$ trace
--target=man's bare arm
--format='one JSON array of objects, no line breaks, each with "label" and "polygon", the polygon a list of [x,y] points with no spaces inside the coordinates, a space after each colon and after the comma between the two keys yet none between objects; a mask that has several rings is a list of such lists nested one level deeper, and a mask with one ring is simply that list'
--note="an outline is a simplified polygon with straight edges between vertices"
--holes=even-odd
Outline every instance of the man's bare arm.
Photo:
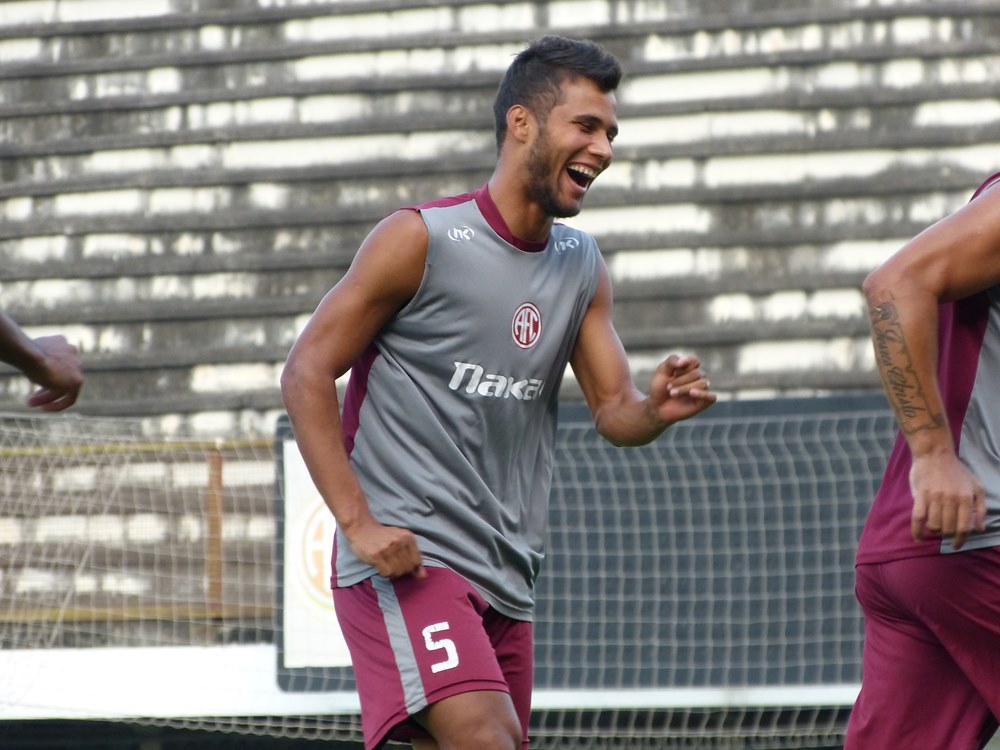
[{"label": "man's bare arm", "polygon": [[393,577],[410,573],[423,574],[421,559],[412,535],[408,530],[382,526],[372,515],[362,489],[352,469],[343,440],[336,380],[352,367],[384,324],[415,294],[422,277],[426,253],[426,232],[420,216],[407,210],[388,217],[367,237],[346,276],[326,295],[292,347],[280,380],[282,393],[295,438],[313,482],[360,559],[374,566],[382,576]]},{"label": "man's bare arm", "polygon": [[653,440],[672,424],[708,408],[718,398],[709,389],[709,382],[697,358],[672,355],[661,362],[651,380],[648,394],[642,393],[634,383],[625,351],[612,322],[612,295],[610,275],[602,261],[597,291],[585,315],[571,361],[571,365],[594,417],[596,428],[601,435],[616,445],[641,445]]},{"label": "man's bare arm", "polygon": [[0,360],[17,368],[32,382],[40,387],[28,397],[27,405],[49,411],[58,411],[68,408],[76,402],[84,382],[82,364],[77,349],[62,336],[51,336],[31,338],[6,314],[0,312]]}]

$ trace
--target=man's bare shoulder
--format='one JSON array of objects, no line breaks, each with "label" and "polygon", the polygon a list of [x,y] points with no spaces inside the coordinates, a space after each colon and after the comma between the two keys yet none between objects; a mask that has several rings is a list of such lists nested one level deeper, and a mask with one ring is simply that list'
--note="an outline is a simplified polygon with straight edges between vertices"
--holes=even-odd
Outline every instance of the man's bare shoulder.
[{"label": "man's bare shoulder", "polygon": [[376,297],[395,297],[397,305],[412,297],[422,280],[426,259],[428,240],[428,232],[418,212],[413,210],[401,209],[382,219],[371,231],[362,243],[345,279],[352,287],[370,289]]}]

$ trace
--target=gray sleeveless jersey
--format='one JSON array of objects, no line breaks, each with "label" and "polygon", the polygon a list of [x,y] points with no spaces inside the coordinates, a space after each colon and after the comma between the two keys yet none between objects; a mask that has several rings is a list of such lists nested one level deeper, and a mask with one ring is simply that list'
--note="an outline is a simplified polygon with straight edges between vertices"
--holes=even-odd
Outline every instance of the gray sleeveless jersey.
[{"label": "gray sleeveless jersey", "polygon": [[[585,312],[596,290],[599,254],[589,234],[556,224],[547,243],[532,245],[511,237],[484,186],[478,192],[419,207],[430,236],[423,283],[411,302],[381,330],[368,353],[354,366],[344,405],[345,439],[356,471],[375,517],[385,524],[408,528],[415,533],[427,564],[447,566],[466,577],[501,612],[517,619],[532,619],[534,582],[543,556],[559,387]],[[375,573],[359,561],[338,531],[334,554],[334,585],[347,587]]]}]

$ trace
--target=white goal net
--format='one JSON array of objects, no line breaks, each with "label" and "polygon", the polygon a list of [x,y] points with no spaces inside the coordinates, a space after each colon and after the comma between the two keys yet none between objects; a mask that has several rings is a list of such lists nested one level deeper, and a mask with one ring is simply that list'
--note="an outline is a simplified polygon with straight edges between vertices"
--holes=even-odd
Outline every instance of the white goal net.
[{"label": "white goal net", "polygon": [[[861,618],[853,596],[853,557],[860,526],[880,476],[894,429],[891,416],[878,396],[723,403],[644,448],[618,449],[601,441],[580,409],[566,407],[560,426],[547,557],[538,588],[533,748],[836,747],[860,678]],[[361,737],[349,667],[283,663],[281,439],[206,441],[152,437],[130,421],[69,417],[0,416],[0,719],[94,718],[284,736],[353,739]]]}]

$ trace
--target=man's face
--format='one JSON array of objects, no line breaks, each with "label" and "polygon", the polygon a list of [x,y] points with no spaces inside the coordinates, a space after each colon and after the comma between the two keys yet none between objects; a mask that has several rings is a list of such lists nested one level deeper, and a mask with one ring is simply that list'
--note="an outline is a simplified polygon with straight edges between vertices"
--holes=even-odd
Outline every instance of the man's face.
[{"label": "man's face", "polygon": [[583,199],[596,176],[610,164],[612,159],[612,142],[618,131],[615,94],[611,92],[603,92],[591,80],[580,77],[567,79],[562,86],[563,100],[550,110],[544,122],[539,121],[539,131],[527,154],[525,167],[528,175],[528,188],[532,198],[547,215],[558,218],[574,216],[581,210]]}]

